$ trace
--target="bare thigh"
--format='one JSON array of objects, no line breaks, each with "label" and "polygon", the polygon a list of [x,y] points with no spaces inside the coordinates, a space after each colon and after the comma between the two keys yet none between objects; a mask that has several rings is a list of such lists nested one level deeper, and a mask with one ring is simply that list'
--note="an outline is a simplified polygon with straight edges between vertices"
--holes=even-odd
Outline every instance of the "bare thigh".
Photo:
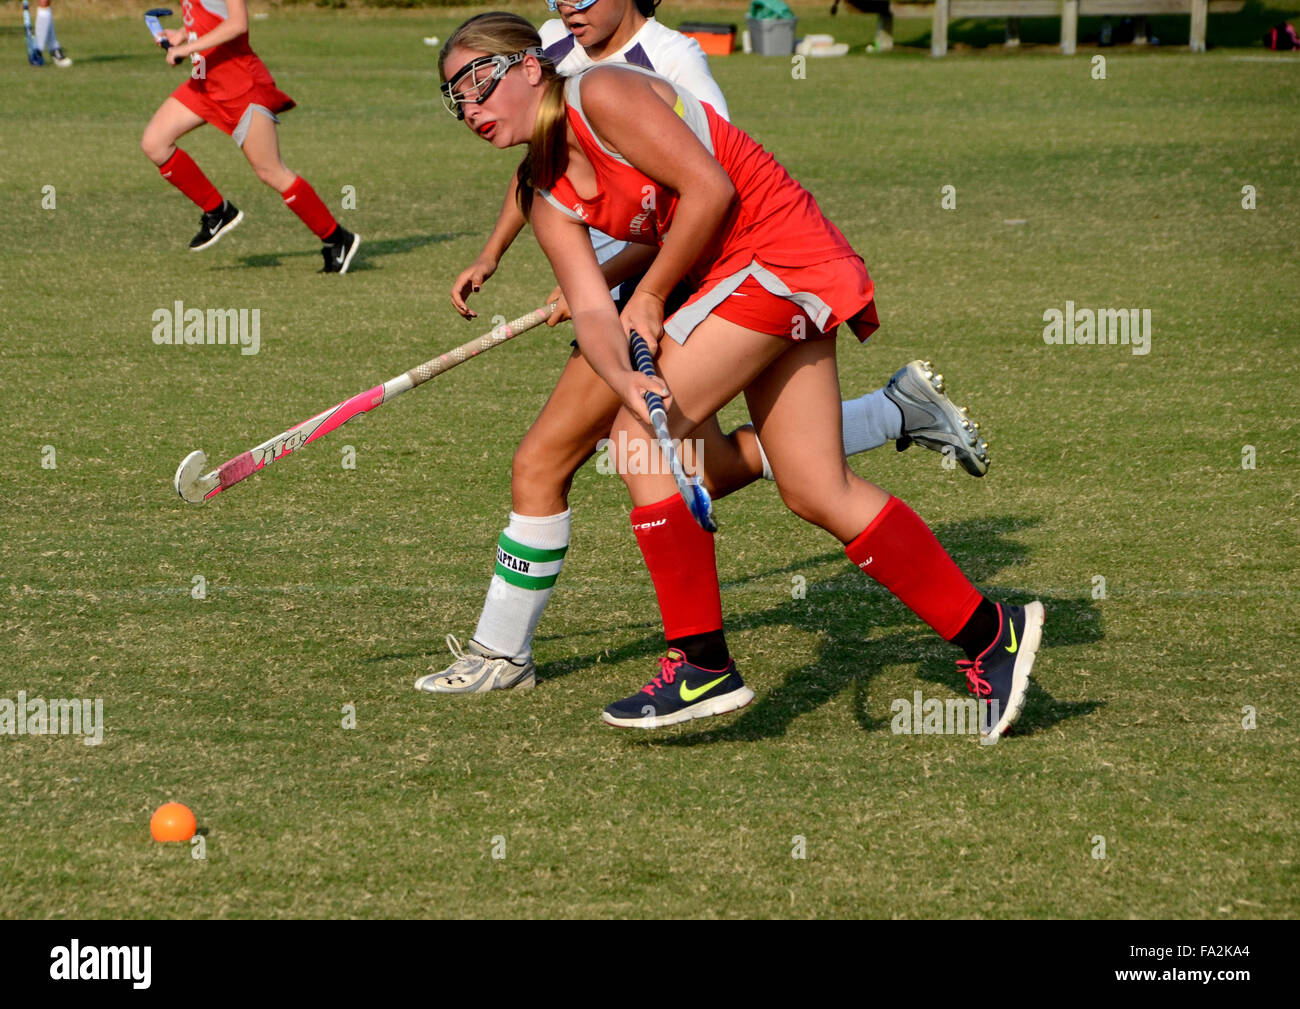
[{"label": "bare thigh", "polygon": [[744,391],[749,410],[785,503],[800,517],[827,530],[846,543],[860,534],[888,502],[889,494],[853,473],[845,460],[842,441],[842,419],[834,340],[821,340],[795,345],[758,376]]},{"label": "bare thigh", "polygon": [[171,157],[175,150],[175,143],[180,137],[204,124],[205,120],[174,97],[168,97],[157,110],[146,127],[141,139],[141,149],[156,165],[161,166]]},{"label": "bare thigh", "polygon": [[512,507],[518,514],[538,516],[557,514],[567,508],[567,495],[576,472],[596,450],[601,439],[607,437],[621,402],[609,386],[594,372],[583,357],[575,351],[566,364],[553,392],[516,451],[512,466]]},{"label": "bare thigh", "polygon": [[253,111],[241,150],[260,180],[282,194],[294,183],[295,175],[283,164],[278,141],[278,132],[275,122],[263,113]]},{"label": "bare thigh", "polygon": [[[712,315],[694,330],[684,345],[667,338],[661,342],[656,367],[673,394],[668,419],[672,438],[689,438],[706,423],[717,425],[713,415],[747,386],[761,371],[790,348],[789,341],[745,329]],[[667,472],[629,474],[627,465],[619,467],[635,506],[659,501],[675,492],[675,484]],[[626,409],[620,409],[610,437],[618,444],[626,442],[630,449],[638,439],[654,442],[653,434]],[[651,444],[649,451],[659,451]]]}]

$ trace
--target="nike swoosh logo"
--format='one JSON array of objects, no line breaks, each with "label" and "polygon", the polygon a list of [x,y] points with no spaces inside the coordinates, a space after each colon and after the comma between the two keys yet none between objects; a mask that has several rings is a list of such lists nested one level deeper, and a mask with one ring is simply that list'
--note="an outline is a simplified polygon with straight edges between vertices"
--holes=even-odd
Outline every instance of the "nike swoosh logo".
[{"label": "nike swoosh logo", "polygon": [[1012,644],[1005,649],[1009,653],[1014,653],[1018,650],[1018,645],[1014,623],[1013,621],[1010,624],[1012,640]]},{"label": "nike swoosh logo", "polygon": [[679,692],[681,698],[684,702],[689,703],[693,701],[726,679],[729,674],[728,673],[696,689],[689,689],[683,680]]}]

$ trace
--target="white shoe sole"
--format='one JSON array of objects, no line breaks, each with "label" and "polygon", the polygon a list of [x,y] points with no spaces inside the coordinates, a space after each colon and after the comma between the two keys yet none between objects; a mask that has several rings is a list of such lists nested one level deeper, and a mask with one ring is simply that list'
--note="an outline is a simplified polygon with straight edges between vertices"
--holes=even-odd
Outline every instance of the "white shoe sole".
[{"label": "white shoe sole", "polygon": [[1025,605],[1025,624],[1013,670],[1013,684],[1007,708],[992,731],[982,734],[982,742],[995,742],[1020,716],[1025,704],[1031,671],[1041,642],[1042,630],[1045,620],[1045,611],[1041,602],[1035,601]]},{"label": "white shoe sole", "polygon": [[531,671],[509,686],[499,686],[499,676],[486,676],[472,687],[460,687],[440,686],[437,681],[445,677],[446,673],[427,674],[415,680],[415,689],[421,692],[435,694],[480,694],[498,690],[525,690],[533,688],[536,682],[535,671]]},{"label": "white shoe sole", "polygon": [[243,211],[239,211],[234,219],[220,230],[207,242],[200,246],[190,248],[190,252],[197,252],[206,250],[218,242],[222,237],[241,223],[244,217]]},{"label": "white shoe sole", "polygon": [[351,263],[361,243],[360,236],[353,233],[354,240],[351,247],[346,255],[338,272],[341,275],[346,274]]},{"label": "white shoe sole", "polygon": [[602,711],[602,721],[613,726],[652,729],[680,723],[694,719],[714,716],[743,708],[754,699],[754,692],[747,685],[725,694],[714,697],[665,716],[644,716],[637,718],[619,718]]}]

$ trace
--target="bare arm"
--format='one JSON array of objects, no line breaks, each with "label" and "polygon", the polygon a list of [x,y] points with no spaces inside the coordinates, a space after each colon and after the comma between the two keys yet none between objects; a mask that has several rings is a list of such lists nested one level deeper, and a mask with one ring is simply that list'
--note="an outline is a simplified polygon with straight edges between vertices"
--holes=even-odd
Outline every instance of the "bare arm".
[{"label": "bare arm", "polygon": [[207,50],[223,43],[231,41],[248,31],[248,18],[246,0],[227,0],[228,17],[217,27],[194,41],[171,47],[166,53],[168,62],[172,64],[195,53]]},{"label": "bare arm", "polygon": [[637,416],[647,423],[650,419],[642,396],[645,390],[652,389],[669,399],[667,389],[659,379],[651,380],[630,366],[627,338],[591,244],[587,228],[543,201],[534,203],[532,224],[539,243],[551,264],[572,313],[575,332],[581,352],[591,366]]},{"label": "bare arm", "polygon": [[[599,265],[607,287],[612,288],[643,273],[653,260],[657,252],[656,247],[634,243],[628,245],[614,256]],[[557,285],[548,297],[547,302],[557,302],[556,311],[547,320],[547,326],[554,326],[572,317],[561,288]]]},{"label": "bare arm", "polygon": [[[633,295],[643,303],[635,310],[630,302],[625,316],[654,315],[654,306],[645,304],[645,298],[658,303],[658,319],[661,324],[664,300],[717,235],[737,194],[727,173],[680,118],[648,78],[611,68],[590,72],[582,82],[582,99],[589,123],[603,141],[650,178],[680,194],[672,226],[650,268]],[[655,326],[645,335],[658,339],[660,326]]]},{"label": "bare arm", "polygon": [[501,259],[526,223],[517,203],[517,177],[512,173],[506,197],[493,230],[484,247],[474,262],[459,274],[453,283],[450,294],[453,306],[465,319],[477,318],[477,313],[468,307],[467,300],[470,294],[478,292],[486,281],[495,273]]}]

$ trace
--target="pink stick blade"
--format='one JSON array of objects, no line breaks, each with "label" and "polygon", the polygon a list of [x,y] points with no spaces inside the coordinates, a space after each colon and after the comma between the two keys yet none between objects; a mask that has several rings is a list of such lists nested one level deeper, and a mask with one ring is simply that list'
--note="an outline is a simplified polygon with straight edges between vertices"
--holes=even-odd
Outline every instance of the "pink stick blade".
[{"label": "pink stick blade", "polygon": [[254,466],[252,452],[246,452],[222,465],[219,470],[220,488],[224,489],[246,478],[258,467]]}]

